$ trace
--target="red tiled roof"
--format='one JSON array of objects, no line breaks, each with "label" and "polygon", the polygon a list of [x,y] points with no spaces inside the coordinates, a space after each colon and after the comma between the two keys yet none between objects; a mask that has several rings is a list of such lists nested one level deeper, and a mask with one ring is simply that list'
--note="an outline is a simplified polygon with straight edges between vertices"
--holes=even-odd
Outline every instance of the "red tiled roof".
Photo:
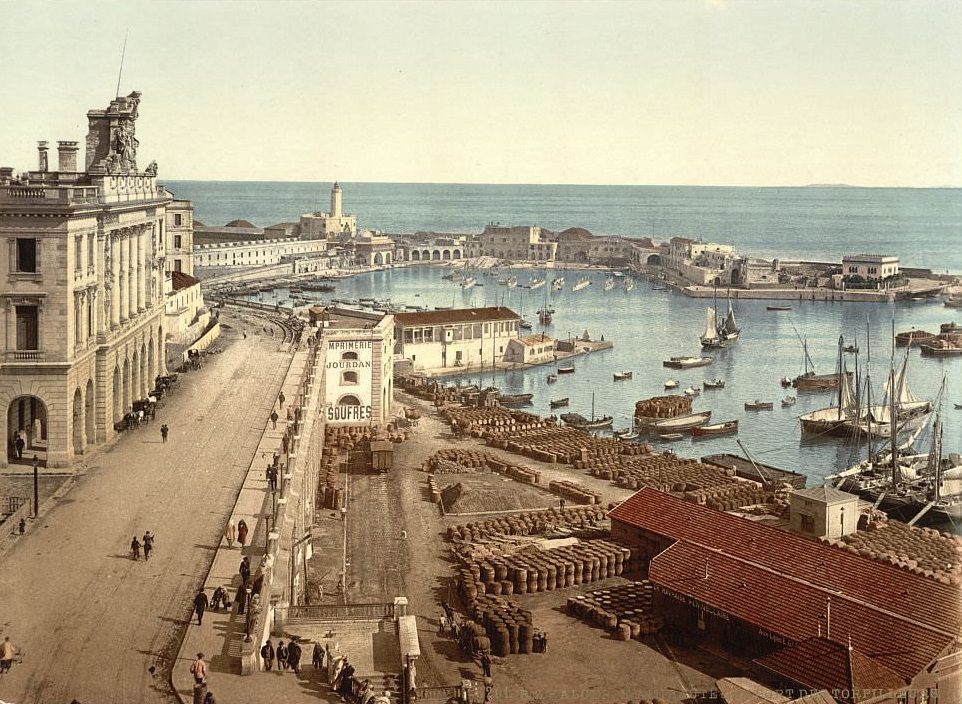
[{"label": "red tiled roof", "polygon": [[176,291],[191,287],[200,283],[200,280],[183,272],[175,270],[171,272],[171,277],[172,289]]},{"label": "red tiled roof", "polygon": [[719,550],[733,557],[751,561],[791,578],[835,592],[947,633],[958,633],[962,622],[962,590],[957,586],[910,573],[902,568],[876,561],[802,536],[698,505],[650,488],[639,491],[614,508],[609,514],[612,519],[664,537],[682,540]]},{"label": "red tiled roof", "polygon": [[840,700],[856,704],[873,698],[880,693],[901,689],[909,683],[900,675],[884,665],[857,650],[826,638],[814,637],[787,647],[769,655],[756,659],[757,663],[781,677],[810,689],[826,689],[837,694]]},{"label": "red tiled roof", "polygon": [[831,597],[830,635],[841,638],[851,637],[853,646],[869,657],[903,676],[907,680],[915,676],[938,657],[956,638],[952,633],[935,629],[902,617],[882,605],[877,606],[776,571],[745,557],[737,557],[712,549],[682,541],[675,543],[651,561],[649,578],[660,590],[681,595],[790,641],[799,642],[815,637],[821,620],[824,634],[826,607]]},{"label": "red tiled roof", "polygon": [[400,327],[424,325],[438,325],[479,322],[520,320],[520,316],[508,308],[502,307],[478,308],[429,311],[424,312],[394,313],[395,323]]}]

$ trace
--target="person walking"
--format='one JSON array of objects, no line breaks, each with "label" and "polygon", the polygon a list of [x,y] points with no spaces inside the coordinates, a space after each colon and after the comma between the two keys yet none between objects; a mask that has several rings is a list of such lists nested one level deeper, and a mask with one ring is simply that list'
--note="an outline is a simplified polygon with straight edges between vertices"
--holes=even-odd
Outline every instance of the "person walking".
[{"label": "person walking", "polygon": [[279,671],[285,671],[288,667],[288,659],[289,655],[287,646],[285,645],[283,641],[279,641],[276,651],[276,655]]},{"label": "person walking", "polygon": [[270,415],[270,419],[272,423],[272,429],[276,429],[277,425],[277,421],[279,417],[276,411],[274,409]]},{"label": "person walking", "polygon": [[355,668],[348,661],[345,657],[343,669],[340,674],[340,681],[338,685],[338,691],[346,700],[353,696]]},{"label": "person walking", "polygon": [[248,600],[248,591],[246,586],[242,585],[238,590],[235,599],[238,604],[238,609],[237,613],[241,615],[245,613]]},{"label": "person walking", "polygon": [[202,587],[194,598],[194,609],[196,613],[198,621],[198,625],[202,625],[202,621],[204,613],[209,605],[209,601],[207,596]]},{"label": "person walking", "polygon": [[162,424],[160,431],[162,438],[162,442],[166,444],[169,431],[167,424]]},{"label": "person walking", "polygon": [[4,639],[0,653],[0,674],[2,674],[10,671],[14,659],[16,655],[16,648],[7,635]]},{"label": "person walking", "polygon": [[299,673],[299,664],[302,652],[302,650],[295,636],[291,641],[288,647],[288,660],[290,669],[296,674]]},{"label": "person walking", "polygon": [[272,670],[275,654],[273,645],[270,639],[261,647],[261,657],[264,662],[266,671],[270,671]]},{"label": "person walking", "polygon": [[194,678],[195,684],[205,684],[207,673],[207,663],[205,662],[203,653],[199,652],[197,655],[196,659],[191,665],[189,670]]},{"label": "person walking", "polygon": [[229,548],[232,548],[235,540],[236,540],[236,526],[233,520],[234,519],[230,519],[227,525],[225,532],[225,537],[227,541]]},{"label": "person walking", "polygon": [[315,642],[312,653],[312,663],[315,670],[322,668],[324,661],[324,651],[321,647],[319,642]]},{"label": "person walking", "polygon": [[272,492],[276,492],[277,486],[278,471],[276,467],[270,466],[268,469],[268,479],[270,488]]},{"label": "person walking", "polygon": [[15,437],[15,446],[17,457],[18,459],[22,458],[23,452],[25,448],[25,441],[18,431]]},{"label": "person walking", "polygon": [[153,549],[154,537],[148,529],[145,533],[142,539],[144,552],[145,560],[149,560],[150,553]]},{"label": "person walking", "polygon": [[480,658],[480,664],[484,678],[491,678],[491,662],[490,658],[487,653],[482,651]]},{"label": "person walking", "polygon": [[210,608],[215,611],[219,611],[222,605],[230,602],[227,602],[227,597],[225,588],[222,586],[217,586],[210,601]]},{"label": "person walking", "polygon": [[283,391],[281,391],[278,398],[279,402],[279,407],[283,408],[284,403],[286,399],[285,395],[284,395]]},{"label": "person walking", "polygon": [[245,556],[242,560],[239,567],[238,571],[242,579],[242,583],[246,585],[250,577],[251,573],[251,569],[249,561],[249,557]]},{"label": "person walking", "polygon": [[140,556],[141,543],[138,540],[136,536],[133,536],[130,545],[133,560],[139,560]]},{"label": "person walking", "polygon": [[248,526],[245,520],[241,519],[237,525],[237,539],[242,549],[246,543],[246,539],[249,531]]}]

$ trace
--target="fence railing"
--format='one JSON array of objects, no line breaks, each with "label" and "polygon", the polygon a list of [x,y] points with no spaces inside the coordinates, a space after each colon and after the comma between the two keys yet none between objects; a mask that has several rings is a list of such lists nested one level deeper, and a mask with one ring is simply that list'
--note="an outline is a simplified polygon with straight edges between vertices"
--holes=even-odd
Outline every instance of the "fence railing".
[{"label": "fence railing", "polygon": [[347,604],[343,605],[335,604],[290,606],[288,610],[288,621],[301,620],[361,619],[394,618],[394,603],[375,603],[373,604]]}]

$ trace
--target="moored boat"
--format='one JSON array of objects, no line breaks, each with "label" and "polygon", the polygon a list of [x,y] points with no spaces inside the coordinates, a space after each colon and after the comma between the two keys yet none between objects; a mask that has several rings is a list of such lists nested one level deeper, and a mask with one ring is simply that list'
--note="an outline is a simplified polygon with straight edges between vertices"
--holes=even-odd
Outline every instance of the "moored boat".
[{"label": "moored boat", "polygon": [[511,394],[509,395],[501,395],[498,400],[502,406],[514,406],[527,405],[532,402],[533,394]]},{"label": "moored boat", "polygon": [[798,399],[794,396],[788,396],[783,398],[781,402],[782,407],[789,407],[795,405]]},{"label": "moored boat", "polygon": [[592,430],[610,428],[613,423],[613,416],[606,416],[596,419],[591,420],[577,413],[564,413],[560,415],[561,420],[567,425],[574,428],[584,430]]},{"label": "moored boat", "polygon": [[731,434],[738,432],[738,420],[732,420],[727,422],[698,426],[691,429],[692,435],[698,437]]},{"label": "moored boat", "polygon": [[569,406],[569,397],[559,399],[553,399],[549,401],[549,405],[551,409],[562,407]]},{"label": "moored boat", "polygon": [[546,378],[546,382],[549,384],[554,384],[557,380],[557,375],[553,374],[549,374]]},{"label": "moored boat", "polygon": [[679,382],[673,379],[669,379],[664,381],[664,389],[673,389],[679,387]]},{"label": "moored boat", "polygon": [[725,388],[725,382],[722,378],[717,378],[713,380],[703,380],[703,388],[706,390],[717,389],[721,389]]},{"label": "moored boat", "polygon": [[630,440],[634,440],[640,437],[640,433],[639,433],[633,429],[630,428],[618,431],[617,431],[612,434],[618,439],[627,441]]},{"label": "moored boat", "polygon": [[572,288],[574,292],[582,290],[592,284],[589,277],[585,276],[580,278]]},{"label": "moored boat", "polygon": [[703,356],[699,357],[693,356],[676,356],[663,361],[663,366],[668,368],[685,369],[710,365],[714,359],[709,356]]},{"label": "moored boat", "polygon": [[666,441],[675,441],[685,439],[686,435],[682,433],[660,433],[658,435],[659,439]]},{"label": "moored boat", "polygon": [[791,306],[784,306],[770,305],[766,306],[766,310],[771,311],[789,311],[793,310]]},{"label": "moored boat", "polygon": [[665,432],[678,432],[691,429],[705,424],[710,420],[712,412],[709,410],[685,415],[662,419],[645,419],[635,418],[637,424],[650,432],[660,433]]},{"label": "moored boat", "polygon": [[919,345],[922,356],[929,357],[955,357],[962,356],[962,346],[956,345],[944,340],[937,339],[930,342],[924,343]]},{"label": "moored boat", "polygon": [[608,291],[613,289],[615,285],[615,280],[612,278],[606,278],[604,284],[604,291]]},{"label": "moored boat", "polygon": [[575,366],[565,366],[563,367],[557,367],[557,374],[570,374],[575,372]]},{"label": "moored boat", "polygon": [[627,380],[632,378],[634,372],[628,371],[624,371],[618,372],[613,373],[613,378],[615,381],[622,380]]},{"label": "moored boat", "polygon": [[693,386],[689,386],[682,392],[687,396],[691,397],[698,396],[700,392],[699,389]]},{"label": "moored boat", "polygon": [[756,399],[749,402],[745,402],[744,405],[745,410],[772,410],[774,406],[773,402],[767,402],[758,400],[760,399]]}]

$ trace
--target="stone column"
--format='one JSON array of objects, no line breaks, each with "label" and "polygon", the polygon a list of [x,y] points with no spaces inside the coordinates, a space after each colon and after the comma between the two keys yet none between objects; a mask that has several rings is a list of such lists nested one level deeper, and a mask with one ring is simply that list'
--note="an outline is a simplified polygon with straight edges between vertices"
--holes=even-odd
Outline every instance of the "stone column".
[{"label": "stone column", "polygon": [[136,250],[136,232],[134,228],[129,228],[126,233],[126,242],[127,264],[125,271],[127,282],[127,295],[126,299],[127,307],[127,318],[133,318],[136,316],[137,309],[136,292],[136,280],[135,275],[137,251]]},{"label": "stone column", "polygon": [[139,229],[137,237],[137,269],[136,273],[137,281],[137,293],[138,311],[142,312],[147,308],[146,293],[146,283],[145,278],[146,274],[147,248],[146,244],[147,238],[146,231],[147,225],[143,225]]},{"label": "stone column", "polygon": [[121,269],[121,257],[120,236],[118,232],[114,231],[109,235],[110,241],[111,260],[110,280],[112,286],[110,296],[111,317],[110,324],[110,329],[119,325],[121,318],[121,305],[122,291],[120,271]]}]

